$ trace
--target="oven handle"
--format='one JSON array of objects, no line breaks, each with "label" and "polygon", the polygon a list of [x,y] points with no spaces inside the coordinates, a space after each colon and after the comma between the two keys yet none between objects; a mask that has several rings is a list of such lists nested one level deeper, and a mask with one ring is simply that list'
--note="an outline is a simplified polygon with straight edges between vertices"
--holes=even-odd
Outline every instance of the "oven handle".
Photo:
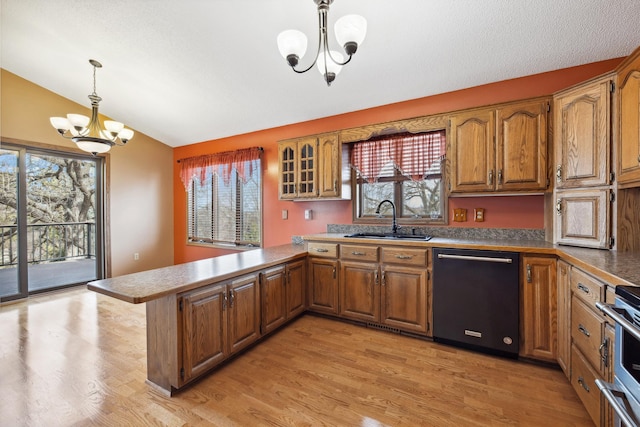
[{"label": "oven handle", "polygon": [[507,263],[511,264],[514,260],[507,258],[498,258],[478,256],[457,255],[447,254],[438,254],[438,259],[448,259],[465,260],[486,262]]},{"label": "oven handle", "polygon": [[596,379],[595,382],[598,387],[620,419],[627,427],[639,427],[635,419],[618,401],[614,395],[614,392],[621,394],[625,400],[624,392],[621,388],[614,384],[606,382],[600,379]]},{"label": "oven handle", "polygon": [[598,301],[595,306],[612,319],[636,339],[640,341],[640,330],[634,324],[630,322],[619,313],[617,308],[610,304],[604,304]]}]

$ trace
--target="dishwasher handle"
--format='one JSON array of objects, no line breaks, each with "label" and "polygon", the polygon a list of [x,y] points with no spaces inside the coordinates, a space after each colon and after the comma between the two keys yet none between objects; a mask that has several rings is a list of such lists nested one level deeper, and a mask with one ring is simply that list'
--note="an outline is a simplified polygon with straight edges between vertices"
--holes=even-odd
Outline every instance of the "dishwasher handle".
[{"label": "dishwasher handle", "polygon": [[438,259],[446,259],[465,260],[472,261],[487,262],[504,263],[509,264],[513,263],[513,259],[509,258],[499,258],[476,256],[461,255],[445,254],[438,254]]}]

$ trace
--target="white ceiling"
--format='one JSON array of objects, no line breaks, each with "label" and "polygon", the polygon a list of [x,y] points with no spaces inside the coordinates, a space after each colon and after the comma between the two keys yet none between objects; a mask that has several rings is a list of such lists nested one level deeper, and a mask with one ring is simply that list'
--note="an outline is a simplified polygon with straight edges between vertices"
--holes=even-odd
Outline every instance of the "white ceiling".
[{"label": "white ceiling", "polygon": [[[640,0],[335,0],[329,13],[330,43],[336,47],[332,25],[339,16],[355,12],[368,20],[368,35],[352,60],[329,88],[315,68],[303,75],[293,73],[277,50],[276,37],[281,30],[295,28],[307,33],[311,52],[317,40],[317,13],[314,1],[308,0],[1,0],[1,67],[78,103],[89,106],[87,96],[92,90],[91,57],[104,64],[97,74],[97,92],[103,99],[99,111],[135,129],[174,147],[333,115],[630,54],[640,43]],[[308,52],[300,65],[311,63]]]}]

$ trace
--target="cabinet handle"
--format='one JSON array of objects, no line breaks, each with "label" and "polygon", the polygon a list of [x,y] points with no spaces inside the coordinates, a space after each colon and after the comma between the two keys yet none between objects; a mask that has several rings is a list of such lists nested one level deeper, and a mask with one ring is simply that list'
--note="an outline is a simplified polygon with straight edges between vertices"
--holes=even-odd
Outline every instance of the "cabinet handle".
[{"label": "cabinet handle", "polygon": [[492,168],[489,172],[488,179],[488,183],[489,185],[493,185],[493,170]]},{"label": "cabinet handle", "polygon": [[411,259],[414,257],[411,255],[401,255],[399,254],[395,256],[397,257],[395,258],[403,260]]},{"label": "cabinet handle", "polygon": [[558,199],[556,205],[556,209],[557,215],[562,215],[562,199]]},{"label": "cabinet handle", "polygon": [[638,157],[638,163],[640,163],[640,154]]},{"label": "cabinet handle", "polygon": [[532,279],[531,266],[530,264],[527,264],[526,269],[526,277],[527,283],[532,283]]},{"label": "cabinet handle", "polygon": [[590,332],[581,324],[579,324],[578,329],[579,331],[585,335],[585,336],[590,337]]},{"label": "cabinet handle", "polygon": [[333,279],[336,279],[336,267],[333,267],[333,272],[332,270],[333,274]]},{"label": "cabinet handle", "polygon": [[330,251],[328,249],[320,248],[315,248],[316,252],[322,253],[326,253]]},{"label": "cabinet handle", "polygon": [[498,184],[502,184],[503,182],[503,173],[502,169],[499,169],[498,174]]},{"label": "cabinet handle", "polygon": [[379,275],[377,271],[376,270],[374,277],[374,284],[377,286],[379,282]]},{"label": "cabinet handle", "polygon": [[352,251],[352,255],[358,256],[362,256],[367,255],[364,252]]},{"label": "cabinet handle", "polygon": [[382,274],[382,286],[386,286],[386,272],[383,271]]},{"label": "cabinet handle", "polygon": [[228,303],[228,298],[226,290],[223,294],[223,301],[222,306],[223,304],[223,310],[226,310]]},{"label": "cabinet handle", "polygon": [[590,392],[590,389],[586,384],[583,377],[581,376],[579,376],[577,381],[583,388],[585,390],[588,392]]},{"label": "cabinet handle", "polygon": [[337,180],[334,180],[333,191],[336,192],[337,192]]},{"label": "cabinet handle", "polygon": [[229,308],[233,308],[235,297],[235,292],[232,290],[230,290],[229,293],[230,295]]},{"label": "cabinet handle", "polygon": [[578,283],[577,288],[583,292],[587,294],[590,294],[590,289],[586,286],[581,283]]},{"label": "cabinet handle", "polygon": [[558,165],[557,167],[556,174],[556,178],[558,183],[561,183],[562,181],[562,165]]},{"label": "cabinet handle", "polygon": [[609,356],[608,358],[609,353],[608,349],[609,345],[609,339],[605,338],[599,347],[599,353],[604,366],[609,368]]}]

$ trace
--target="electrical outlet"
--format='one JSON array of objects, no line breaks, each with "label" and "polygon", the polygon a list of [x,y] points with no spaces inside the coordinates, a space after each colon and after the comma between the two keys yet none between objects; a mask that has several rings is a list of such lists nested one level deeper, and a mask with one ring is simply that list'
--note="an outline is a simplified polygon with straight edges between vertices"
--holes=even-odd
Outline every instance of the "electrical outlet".
[{"label": "electrical outlet", "polygon": [[139,260],[139,253],[135,252],[137,253],[134,253],[134,260],[137,260],[135,261]]},{"label": "electrical outlet", "polygon": [[284,209],[286,210],[282,210],[282,218],[283,220],[287,220],[288,218],[288,210]]},{"label": "electrical outlet", "polygon": [[311,220],[312,218],[312,210],[310,209],[306,209],[304,212],[304,216],[305,220]]},{"label": "electrical outlet", "polygon": [[485,215],[485,211],[484,208],[475,208],[474,211],[474,221],[477,222],[484,222]]},{"label": "electrical outlet", "polygon": [[453,221],[456,222],[466,222],[467,220],[467,209],[459,208],[455,209],[454,210],[454,214]]}]

